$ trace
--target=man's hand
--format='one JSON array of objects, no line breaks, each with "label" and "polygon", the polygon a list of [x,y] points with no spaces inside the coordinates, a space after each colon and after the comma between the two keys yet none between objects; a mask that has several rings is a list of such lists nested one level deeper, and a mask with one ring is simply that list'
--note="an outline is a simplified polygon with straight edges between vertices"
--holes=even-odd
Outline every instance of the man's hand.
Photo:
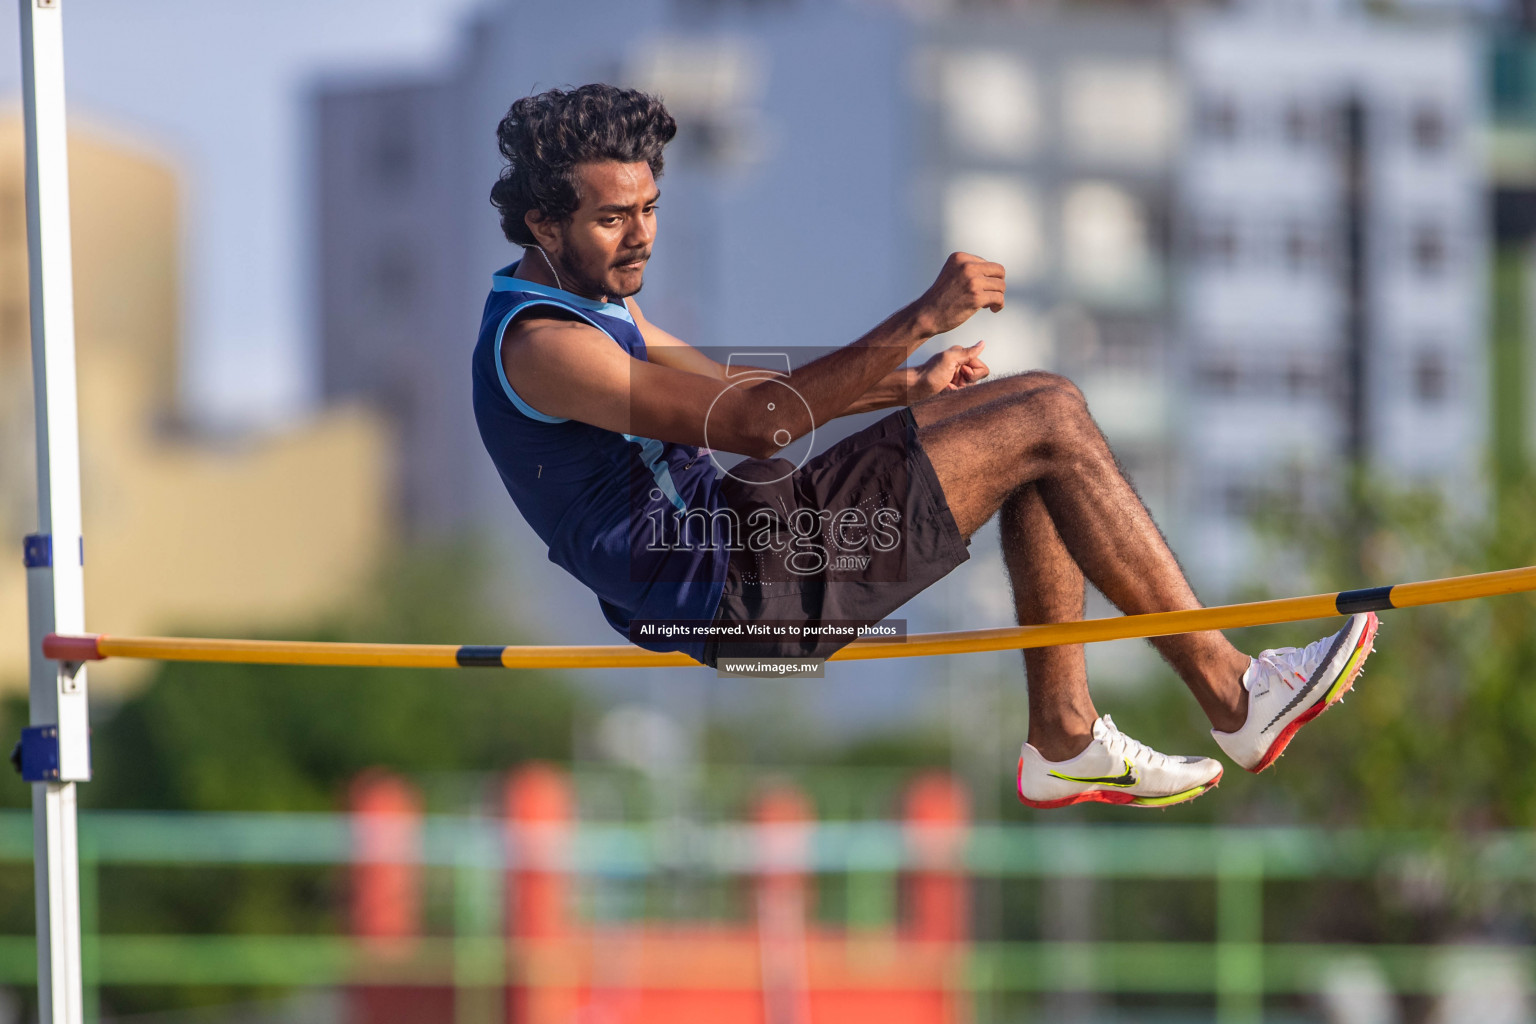
[{"label": "man's hand", "polygon": [[980,353],[985,344],[983,340],[970,347],[952,346],[932,356],[917,372],[915,381],[908,394],[908,403],[914,403],[945,391],[954,390],[976,383],[988,376],[991,371],[980,358]]},{"label": "man's hand", "polygon": [[997,312],[1003,308],[1005,297],[1005,272],[1002,265],[986,261],[975,255],[957,252],[949,256],[934,283],[915,304],[919,327],[927,335],[941,334],[956,329],[982,307]]}]

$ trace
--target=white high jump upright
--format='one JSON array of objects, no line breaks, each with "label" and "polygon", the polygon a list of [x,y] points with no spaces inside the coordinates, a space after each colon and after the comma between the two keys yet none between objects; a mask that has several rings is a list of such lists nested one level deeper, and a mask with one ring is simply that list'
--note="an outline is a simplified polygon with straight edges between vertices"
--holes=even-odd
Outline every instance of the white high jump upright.
[{"label": "white high jump upright", "polygon": [[23,736],[23,773],[32,783],[39,1007],[42,1024],[83,1024],[76,785],[90,778],[86,677],[83,667],[50,661],[41,654],[42,636],[54,631],[83,632],[83,559],[62,32],[60,0],[19,0],[26,143],[26,192],[30,285],[31,350],[36,418],[39,532],[27,540],[30,663],[29,688],[31,726]]}]

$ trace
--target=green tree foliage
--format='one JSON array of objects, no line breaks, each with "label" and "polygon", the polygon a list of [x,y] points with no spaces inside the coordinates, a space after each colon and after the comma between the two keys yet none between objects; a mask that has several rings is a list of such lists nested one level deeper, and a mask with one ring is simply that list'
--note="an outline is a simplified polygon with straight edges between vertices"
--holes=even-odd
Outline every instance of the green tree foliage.
[{"label": "green tree foliage", "polygon": [[[1452,831],[1486,827],[1530,827],[1536,819],[1536,596],[1524,594],[1383,612],[1375,653],[1344,702],[1301,731],[1277,765],[1256,778],[1229,765],[1219,790],[1176,812],[1178,821],[1296,822]],[[1306,510],[1276,501],[1257,521],[1269,568],[1235,598],[1249,600],[1376,586],[1526,566],[1536,562],[1536,472],[1526,470],[1504,479],[1497,493],[1447,496],[1433,488],[1394,485],[1365,473],[1340,483],[1341,500],[1328,508]],[[1204,717],[1168,669],[1156,679],[1114,699],[1112,710],[1138,738],[1166,751],[1211,754]],[[1242,651],[1304,645],[1339,627],[1335,619],[1232,631],[1228,635]],[[1089,820],[1110,820],[1110,815],[1088,812]]]},{"label": "green tree foliage", "polygon": [[[1536,819],[1536,656],[1536,598],[1523,594],[1384,612],[1375,652],[1342,709],[1334,709],[1301,734],[1288,757],[1277,765],[1275,783],[1306,820],[1408,828],[1529,827]],[[1536,561],[1536,475],[1527,469],[1504,480],[1486,513],[1468,512],[1435,490],[1393,486],[1365,474],[1348,481],[1340,505],[1325,515],[1286,509],[1264,523],[1277,548],[1307,554],[1307,593],[1390,584],[1526,566]],[[1252,633],[1268,646],[1268,637],[1297,634],[1295,625]],[[1454,499],[1476,509],[1481,496],[1459,495]]]},{"label": "green tree foliage", "polygon": [[[434,807],[433,778],[496,777],[522,760],[568,758],[577,698],[556,674],[538,671],[358,669],[165,663],[142,689],[114,706],[99,698],[93,702],[93,780],[79,789],[83,809],[300,812],[342,810],[349,782],[364,769],[378,765],[425,783],[428,810],[463,812],[465,794],[455,789]],[[95,869],[96,925],[104,933],[310,934],[345,931],[346,869],[114,866]],[[384,642],[493,643],[537,642],[537,638],[510,634],[487,614],[480,560],[468,546],[403,555],[386,568],[358,606],[309,631],[284,633],[287,638]],[[277,994],[227,988],[165,990],[135,987],[103,993],[104,1003],[119,1012],[237,1001]],[[0,874],[0,907],[17,933],[31,928],[31,871],[20,869]],[[0,799],[10,807],[28,806],[31,797],[17,776],[7,774]],[[25,702],[17,699],[5,707],[6,733],[14,738],[26,718]],[[445,911],[428,898],[428,930]]]}]

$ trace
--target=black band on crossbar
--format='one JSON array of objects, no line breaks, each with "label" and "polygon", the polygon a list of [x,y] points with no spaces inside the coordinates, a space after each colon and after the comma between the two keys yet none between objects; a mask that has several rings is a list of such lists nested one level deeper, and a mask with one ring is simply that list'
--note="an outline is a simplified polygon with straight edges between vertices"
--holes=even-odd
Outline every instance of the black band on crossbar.
[{"label": "black band on crossbar", "polygon": [[1351,615],[1363,612],[1389,610],[1395,607],[1391,600],[1392,587],[1387,586],[1339,592],[1336,598],[1336,607],[1340,615]]},{"label": "black band on crossbar", "polygon": [[503,667],[502,656],[505,646],[484,646],[466,645],[458,648],[456,655],[456,662],[463,667],[490,667],[499,668]]}]

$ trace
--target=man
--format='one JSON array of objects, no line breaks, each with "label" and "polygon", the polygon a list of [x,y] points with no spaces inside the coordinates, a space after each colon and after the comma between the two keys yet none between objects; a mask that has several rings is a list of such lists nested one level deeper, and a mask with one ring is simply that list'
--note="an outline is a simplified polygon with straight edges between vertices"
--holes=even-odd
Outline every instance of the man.
[{"label": "man", "polygon": [[[506,167],[491,192],[506,237],[526,255],[494,276],[474,357],[474,406],[483,439],[512,498],[559,563],[595,592],[611,625],[649,649],[684,651],[710,666],[723,654],[826,656],[853,638],[850,632],[827,633],[828,624],[874,624],[964,560],[971,535],[996,514],[1019,623],[1067,622],[1083,616],[1086,579],[1127,614],[1197,608],[1199,603],[1155,524],[1123,475],[1077,388],[1062,376],[1035,371],[988,382],[980,345],[949,348],[915,369],[901,365],[919,345],[1005,303],[1005,268],[970,254],[952,254],[926,293],[856,341],[788,372],[762,368],[745,378],[648,321],[636,302],[656,232],[662,152],[677,130],[661,102],[638,92],[590,85],[519,99],[497,128]],[[1020,800],[1039,809],[1093,801],[1157,807],[1192,799],[1218,783],[1222,768],[1213,758],[1163,756],[1123,734],[1091,703],[1081,645],[1025,651],[1030,721],[1016,776]],[[1221,749],[1255,773],[1272,764],[1298,729],[1348,690],[1371,648],[1378,622],[1367,612],[1309,647],[1242,655],[1217,631],[1156,638],[1152,643],[1195,694]],[[836,416],[896,406],[900,409],[797,467],[773,454]],[[739,645],[631,631],[636,623],[700,621],[753,636]],[[718,480],[712,449],[749,456]],[[751,634],[764,623],[792,624],[789,636]]]}]

